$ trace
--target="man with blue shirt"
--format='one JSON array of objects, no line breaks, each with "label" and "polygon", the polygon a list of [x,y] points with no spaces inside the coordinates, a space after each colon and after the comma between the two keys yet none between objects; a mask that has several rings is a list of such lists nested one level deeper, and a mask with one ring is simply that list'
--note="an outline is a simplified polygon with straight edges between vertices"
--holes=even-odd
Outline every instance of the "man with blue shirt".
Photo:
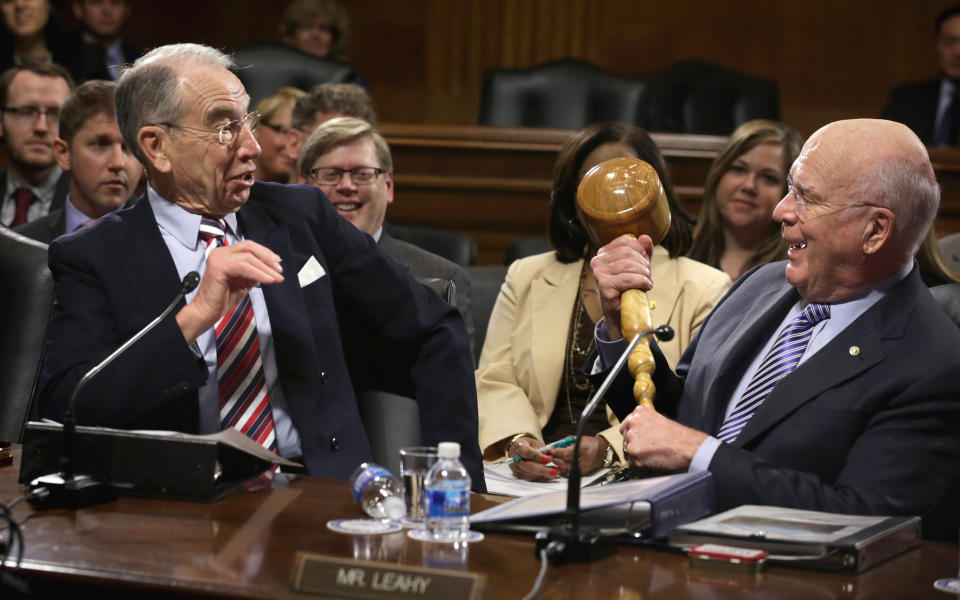
[{"label": "man with blue shirt", "polygon": [[[924,145],[906,126],[888,121],[860,119],[829,124],[812,135],[790,170],[789,192],[773,212],[789,245],[788,261],[760,266],[744,275],[714,309],[672,373],[659,355],[655,377],[657,411],[636,405],[628,388],[610,394],[608,402],[621,419],[625,454],[632,466],[670,471],[711,471],[720,510],[744,504],[764,504],[842,513],[922,515],[927,536],[956,538],[960,445],[960,333],[923,286],[913,258],[937,212],[940,192]],[[652,289],[649,273],[650,239],[619,238],[601,249],[591,263],[600,291],[605,317],[598,330],[602,366],[611,364],[624,344],[620,331],[619,296],[624,289]]]},{"label": "man with blue shirt", "polygon": [[77,402],[77,421],[82,424],[206,433],[234,427],[281,456],[302,462],[309,474],[346,479],[360,463],[372,460],[372,451],[359,411],[353,386],[383,390],[417,399],[422,442],[459,441],[475,490],[485,491],[477,435],[477,406],[466,330],[458,312],[377,249],[373,240],[341,217],[317,187],[254,183],[259,147],[253,134],[259,115],[249,110],[249,95],[231,70],[233,60],[215,49],[195,44],[176,44],[153,49],[122,75],[116,91],[117,114],[123,139],[145,166],[149,181],[146,194],[130,209],[119,211],[50,244],[50,267],[56,282],[54,311],[48,329],[38,395],[42,414],[60,419],[81,375],[163,311],[191,270],[201,273],[200,284],[177,309],[86,385]]},{"label": "man with blue shirt", "polygon": [[19,233],[47,244],[60,235],[74,231],[105,215],[120,209],[134,194],[144,169],[124,143],[117,122],[114,103],[115,82],[93,80],[80,85],[68,98],[60,112],[59,136],[53,143],[54,154],[60,167],[70,177],[70,190],[63,208],[53,210],[47,215],[16,228]]}]

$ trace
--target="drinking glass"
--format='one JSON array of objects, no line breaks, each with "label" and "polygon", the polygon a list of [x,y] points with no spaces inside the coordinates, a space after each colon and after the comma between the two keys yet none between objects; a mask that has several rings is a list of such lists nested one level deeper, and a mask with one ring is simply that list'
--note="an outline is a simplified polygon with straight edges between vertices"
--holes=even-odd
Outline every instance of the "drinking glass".
[{"label": "drinking glass", "polygon": [[423,482],[426,474],[438,458],[436,447],[407,447],[400,449],[401,465],[400,470],[405,492],[404,493],[407,511],[407,520],[421,524],[424,520],[423,507]]}]

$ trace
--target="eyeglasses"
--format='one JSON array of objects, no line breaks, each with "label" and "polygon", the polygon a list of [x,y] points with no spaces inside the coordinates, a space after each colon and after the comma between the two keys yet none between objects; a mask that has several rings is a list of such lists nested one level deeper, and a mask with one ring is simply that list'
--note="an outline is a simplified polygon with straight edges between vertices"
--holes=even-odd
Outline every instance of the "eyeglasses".
[{"label": "eyeglasses", "polygon": [[[788,173],[787,178],[787,186],[788,194],[794,196],[794,212],[799,219],[810,218],[810,209],[819,206],[836,206],[824,201],[817,201],[806,198],[796,188],[792,178]],[[842,210],[855,207],[863,207],[867,206],[880,207],[878,204],[866,202],[854,202],[835,207],[835,210],[819,215],[821,216]]]},{"label": "eyeglasses", "polygon": [[386,171],[384,169],[372,167],[360,167],[348,170],[332,167],[320,167],[309,170],[308,173],[317,185],[328,186],[338,185],[341,181],[344,174],[349,173],[352,182],[356,185],[368,185],[373,184],[378,176]]},{"label": "eyeglasses", "polygon": [[25,107],[6,107],[2,109],[3,112],[12,115],[15,119],[25,123],[35,124],[43,114],[49,124],[54,124],[58,122],[60,109],[51,107],[45,109],[34,106],[27,106]]},{"label": "eyeglasses", "polygon": [[213,134],[217,134],[219,143],[223,145],[230,145],[239,137],[243,127],[245,125],[249,128],[252,133],[257,127],[260,119],[260,115],[257,111],[252,111],[239,120],[232,120],[216,130],[210,130],[185,126],[164,122],[152,124],[156,125],[205,133]]}]

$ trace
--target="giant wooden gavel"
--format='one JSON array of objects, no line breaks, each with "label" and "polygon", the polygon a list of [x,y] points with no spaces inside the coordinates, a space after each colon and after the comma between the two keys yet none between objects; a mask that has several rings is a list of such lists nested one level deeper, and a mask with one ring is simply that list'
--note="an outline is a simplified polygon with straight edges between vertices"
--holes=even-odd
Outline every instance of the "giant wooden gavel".
[{"label": "giant wooden gavel", "polygon": [[[651,237],[654,244],[660,243],[668,232],[671,221],[669,206],[657,172],[651,165],[637,158],[614,158],[595,166],[584,175],[579,185],[577,195],[577,215],[597,249],[623,234],[639,235],[645,234]],[[633,392],[638,404],[652,407],[655,389],[652,379],[655,365],[648,336],[636,346],[629,359],[629,369],[635,380]],[[646,294],[639,290],[627,290],[621,296],[621,327],[625,339],[629,341],[642,332],[653,328],[651,309]]]}]

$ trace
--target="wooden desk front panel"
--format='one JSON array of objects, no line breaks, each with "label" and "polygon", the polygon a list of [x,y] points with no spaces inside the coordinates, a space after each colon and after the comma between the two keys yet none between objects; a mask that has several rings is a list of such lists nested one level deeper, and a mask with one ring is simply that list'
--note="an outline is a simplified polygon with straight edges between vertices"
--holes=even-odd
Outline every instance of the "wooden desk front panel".
[{"label": "wooden desk front panel", "polygon": [[[408,539],[403,533],[386,536],[347,536],[327,531],[326,524],[329,519],[362,516],[344,481],[304,477],[288,485],[236,495],[211,504],[127,497],[106,505],[77,511],[55,510],[35,513],[29,505],[20,504],[12,511],[22,526],[27,548],[20,575],[29,581],[40,598],[59,593],[93,591],[100,597],[156,597],[305,598],[291,591],[290,576],[296,551],[391,563],[457,569],[486,575],[490,599],[519,599],[532,587],[539,568],[530,536],[490,534],[461,554],[444,544],[425,544]],[[919,548],[859,576],[771,567],[758,576],[690,568],[684,556],[636,547],[620,547],[614,555],[596,563],[550,566],[540,598],[667,599],[700,598],[816,598],[901,598],[936,597],[931,585],[936,578],[956,576],[957,547],[949,544],[925,543]],[[23,492],[16,483],[18,466],[0,468],[0,501],[9,503]],[[489,498],[474,496],[474,511],[491,505]]]}]

